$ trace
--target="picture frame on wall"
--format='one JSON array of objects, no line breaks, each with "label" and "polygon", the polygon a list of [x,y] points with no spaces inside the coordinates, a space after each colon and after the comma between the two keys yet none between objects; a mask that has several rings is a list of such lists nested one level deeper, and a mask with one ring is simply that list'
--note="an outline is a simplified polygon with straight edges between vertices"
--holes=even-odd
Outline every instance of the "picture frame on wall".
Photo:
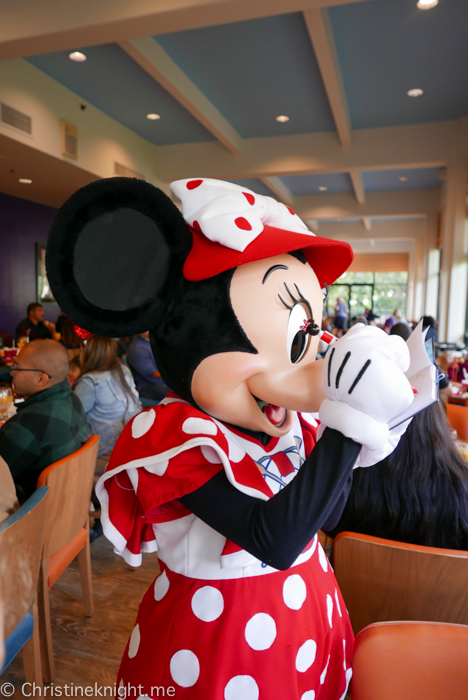
[{"label": "picture frame on wall", "polygon": [[37,302],[41,304],[56,303],[51,290],[47,276],[46,269],[46,244],[36,242],[36,259],[37,281]]}]

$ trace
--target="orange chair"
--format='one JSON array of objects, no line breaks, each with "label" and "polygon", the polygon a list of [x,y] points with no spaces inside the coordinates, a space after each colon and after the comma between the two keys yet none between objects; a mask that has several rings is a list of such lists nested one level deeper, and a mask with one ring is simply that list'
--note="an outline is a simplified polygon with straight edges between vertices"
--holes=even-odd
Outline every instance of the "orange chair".
[{"label": "orange chair", "polygon": [[47,487],[35,491],[19,510],[0,523],[0,572],[1,594],[4,612],[5,658],[4,665],[0,664],[0,675],[18,653],[22,652],[26,681],[37,686],[42,690],[43,686],[37,608],[37,591],[48,499],[49,495]]},{"label": "orange chair", "polygon": [[468,625],[468,552],[428,547],[393,541],[350,532],[342,532],[335,538],[333,551],[335,574],[347,607],[355,634],[371,623],[396,620],[420,620],[453,623]]},{"label": "orange chair", "polygon": [[352,700],[465,700],[468,696],[468,626],[433,622],[385,622],[371,625],[363,629],[358,635],[355,642],[353,664]]},{"label": "orange chair", "polygon": [[47,467],[41,474],[38,481],[38,486],[48,486],[50,490],[48,510],[45,530],[43,554],[39,583],[39,620],[44,681],[48,683],[53,681],[55,673],[50,615],[49,591],[63,572],[76,557],[78,561],[86,616],[93,616],[94,608],[92,587],[88,515],[99,442],[99,435],[93,435],[79,450]]},{"label": "orange chair", "polygon": [[468,407],[455,404],[447,403],[446,407],[447,409],[447,418],[452,428],[457,431],[458,439],[468,442]]}]

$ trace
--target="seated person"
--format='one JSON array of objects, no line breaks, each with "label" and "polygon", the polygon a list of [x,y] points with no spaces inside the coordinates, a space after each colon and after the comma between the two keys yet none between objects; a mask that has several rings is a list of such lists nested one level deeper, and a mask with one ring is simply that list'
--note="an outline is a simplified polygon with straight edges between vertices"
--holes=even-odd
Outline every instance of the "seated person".
[{"label": "seated person", "polygon": [[142,409],[130,369],[117,357],[117,344],[113,338],[105,338],[90,334],[83,350],[81,365],[81,374],[75,385],[75,393],[81,401],[85,411],[88,435],[99,434],[100,438],[96,475],[103,473],[111,452],[125,424]]},{"label": "seated person", "polygon": [[412,331],[408,324],[403,322],[398,322],[393,325],[390,329],[389,335],[398,335],[403,338],[403,340],[407,341]]},{"label": "seated person", "polygon": [[441,406],[437,403],[415,415],[397,447],[393,453],[373,467],[354,470],[351,490],[345,508],[338,524],[329,534],[334,537],[341,531],[350,531],[398,541],[440,548],[468,550],[468,465],[459,455],[451,438],[450,428]]},{"label": "seated person", "polygon": [[169,391],[169,389],[160,376],[151,349],[149,337],[149,330],[134,337],[130,346],[127,357],[128,364],[133,374],[135,385],[141,398],[151,399],[158,402],[162,400]]},{"label": "seated person", "polygon": [[42,305],[37,303],[30,303],[27,308],[27,318],[21,321],[16,329],[16,338],[24,337],[28,337],[30,341],[38,339],[52,339],[55,335],[56,329],[54,324],[44,320],[44,311]]},{"label": "seated person", "polygon": [[12,387],[17,395],[24,397],[25,401],[17,405],[17,413],[0,428],[0,455],[8,465],[22,500],[30,496],[36,488],[38,477],[45,467],[77,450],[87,440],[85,415],[81,403],[76,395],[72,393],[67,377],[69,370],[69,361],[68,354],[64,347],[56,341],[47,339],[32,341],[21,349],[11,370],[13,381]]}]

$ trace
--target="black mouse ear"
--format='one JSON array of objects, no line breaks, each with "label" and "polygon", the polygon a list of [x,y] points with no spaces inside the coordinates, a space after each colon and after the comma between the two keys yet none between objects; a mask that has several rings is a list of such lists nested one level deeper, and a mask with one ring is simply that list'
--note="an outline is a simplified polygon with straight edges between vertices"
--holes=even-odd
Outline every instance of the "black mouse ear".
[{"label": "black mouse ear", "polygon": [[143,181],[131,178],[111,178],[92,183],[77,191],[59,210],[50,231],[47,249],[47,272],[52,292],[60,307],[78,326],[103,336],[133,335],[156,327],[163,318],[171,293],[181,276],[183,264],[192,244],[192,236],[179,210],[162,191]]}]

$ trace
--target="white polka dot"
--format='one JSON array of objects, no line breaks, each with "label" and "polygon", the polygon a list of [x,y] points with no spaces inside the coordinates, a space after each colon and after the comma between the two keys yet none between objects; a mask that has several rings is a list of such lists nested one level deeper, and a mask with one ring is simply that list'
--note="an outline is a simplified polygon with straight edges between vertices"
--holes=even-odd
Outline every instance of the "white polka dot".
[{"label": "white polka dot", "polygon": [[165,570],[161,575],[157,577],[154,586],[154,597],[156,601],[160,601],[166,594],[169,588],[170,583]]},{"label": "white polka dot", "polygon": [[216,424],[212,421],[194,417],[192,417],[185,420],[182,426],[182,430],[187,434],[193,434],[216,435],[218,431]]},{"label": "white polka dot", "polygon": [[322,568],[325,572],[328,570],[328,561],[325,553],[321,545],[319,543],[318,548],[319,561]]},{"label": "white polka dot", "polygon": [[170,670],[173,680],[182,687],[191,687],[197,682],[200,671],[200,665],[197,657],[191,650],[180,650],[173,655],[170,662]]},{"label": "white polka dot", "polygon": [[283,584],[283,598],[287,607],[293,610],[299,610],[302,606],[306,598],[307,594],[305,582],[300,575],[295,574],[288,577]]},{"label": "white polka dot", "polygon": [[138,473],[138,469],[134,468],[131,468],[127,469],[127,474],[133,487],[133,489],[137,494],[139,476]]},{"label": "white polka dot", "polygon": [[139,413],[134,419],[131,426],[132,434],[132,438],[140,438],[149,431],[153,424],[155,420],[156,416],[154,409],[150,409],[150,410]]},{"label": "white polka dot", "polygon": [[169,460],[161,460],[151,465],[145,465],[145,469],[150,473],[160,476],[164,475],[167,469],[169,464]]},{"label": "white polka dot", "polygon": [[324,684],[328,669],[330,659],[330,655],[329,654],[326,665],[320,677],[320,684]]},{"label": "white polka dot", "polygon": [[206,445],[201,446],[201,451],[205,459],[210,463],[214,464],[221,463],[221,459],[215,449]]},{"label": "white polka dot", "polygon": [[307,691],[301,696],[301,700],[314,700],[315,698],[315,691],[313,690],[309,690],[311,691]]},{"label": "white polka dot", "polygon": [[339,600],[338,591],[339,590],[335,589],[335,600],[338,612],[340,617],[342,617],[341,607],[340,604]]},{"label": "white polka dot", "polygon": [[134,628],[132,632],[129,644],[128,653],[129,658],[134,658],[138,651],[139,646],[140,642],[140,634],[139,625],[137,624]]},{"label": "white polka dot", "polygon": [[250,647],[255,650],[264,650],[270,648],[274,641],[277,633],[274,619],[269,615],[265,613],[258,613],[251,618],[248,622],[245,629],[245,634],[246,640]]},{"label": "white polka dot", "polygon": [[228,440],[229,452],[229,457],[230,461],[236,463],[240,462],[244,458],[246,454],[244,450],[235,442],[231,439],[232,440]]},{"label": "white polka dot", "polygon": [[308,670],[315,660],[317,646],[314,640],[309,639],[300,647],[297,653],[296,660],[296,669],[300,672],[304,672]]},{"label": "white polka dot", "polygon": [[332,618],[333,614],[333,600],[332,598],[328,593],[326,599],[327,610],[327,614],[330,627],[331,629],[333,626]]},{"label": "white polka dot", "polygon": [[192,598],[191,606],[194,613],[200,620],[208,622],[214,621],[222,614],[224,607],[224,601],[222,593],[216,588],[212,586],[205,586],[196,591]]},{"label": "white polka dot", "polygon": [[258,700],[259,696],[259,689],[257,684],[251,676],[245,675],[239,675],[232,678],[227,684],[224,691],[224,696],[225,700]]}]

